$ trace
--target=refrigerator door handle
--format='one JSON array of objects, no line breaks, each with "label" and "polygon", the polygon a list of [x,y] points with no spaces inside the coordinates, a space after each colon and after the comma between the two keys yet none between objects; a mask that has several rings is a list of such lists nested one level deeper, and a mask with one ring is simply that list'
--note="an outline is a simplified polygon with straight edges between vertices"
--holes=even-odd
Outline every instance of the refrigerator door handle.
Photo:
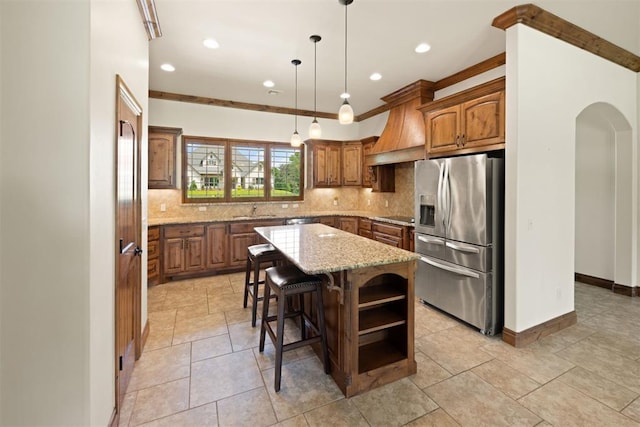
[{"label": "refrigerator door handle", "polygon": [[478,253],[480,252],[478,248],[471,246],[460,244],[454,243],[447,241],[446,244],[447,247],[461,252],[474,253]]},{"label": "refrigerator door handle", "polygon": [[419,240],[425,243],[441,245],[445,244],[444,240],[436,238],[426,237],[422,236],[418,236],[418,240]]},{"label": "refrigerator door handle", "polygon": [[443,198],[444,186],[443,188],[444,180],[444,175],[445,167],[444,163],[439,163],[439,173],[437,195],[437,200],[436,215],[442,215],[442,219],[443,227],[445,226],[444,203]]},{"label": "refrigerator door handle", "polygon": [[445,222],[445,231],[448,236],[450,232],[451,220],[451,193],[449,175],[449,166],[448,162],[445,162],[445,166],[443,182],[444,201],[446,205],[445,210],[446,214],[445,215],[446,224]]},{"label": "refrigerator door handle", "polygon": [[424,257],[420,257],[420,260],[434,267],[448,271],[457,274],[465,276],[474,278],[476,279],[480,277],[479,274],[473,272],[467,269],[451,267],[447,265],[439,263],[430,259]]}]

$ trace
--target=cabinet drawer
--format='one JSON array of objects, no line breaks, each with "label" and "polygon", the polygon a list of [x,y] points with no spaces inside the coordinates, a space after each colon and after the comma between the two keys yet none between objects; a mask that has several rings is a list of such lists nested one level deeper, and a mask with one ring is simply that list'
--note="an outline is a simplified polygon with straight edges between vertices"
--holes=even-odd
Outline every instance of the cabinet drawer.
[{"label": "cabinet drawer", "polygon": [[147,277],[148,281],[150,281],[159,277],[160,269],[159,259],[151,259],[149,260],[148,261],[148,272]]},{"label": "cabinet drawer", "polygon": [[159,242],[160,241],[157,240],[153,241],[149,241],[147,247],[147,251],[148,259],[153,259],[158,258],[159,254]]},{"label": "cabinet drawer", "polygon": [[192,225],[185,225],[181,226],[173,226],[165,227],[164,232],[164,238],[176,238],[196,236],[204,236],[204,225],[198,225],[196,226]]},{"label": "cabinet drawer", "polygon": [[157,240],[158,240],[160,235],[159,228],[160,227],[149,227],[148,230],[148,241]]},{"label": "cabinet drawer", "polygon": [[400,248],[403,248],[402,241],[402,239],[397,237],[391,236],[384,234],[378,233],[374,231],[373,234],[373,239],[382,243],[384,243],[388,245]]},{"label": "cabinet drawer", "polygon": [[384,234],[401,238],[403,233],[403,227],[375,222],[372,226],[372,231],[377,232]]},{"label": "cabinet drawer", "polygon": [[371,230],[361,229],[360,228],[358,234],[361,236],[371,239],[373,239],[373,234]]},{"label": "cabinet drawer", "polygon": [[272,226],[283,225],[283,220],[272,220],[270,221],[250,222],[246,222],[234,223],[230,224],[230,233],[232,234],[253,232],[255,227],[261,227]]},{"label": "cabinet drawer", "polygon": [[359,229],[362,230],[367,230],[371,231],[372,229],[372,220],[361,218],[359,221]]}]

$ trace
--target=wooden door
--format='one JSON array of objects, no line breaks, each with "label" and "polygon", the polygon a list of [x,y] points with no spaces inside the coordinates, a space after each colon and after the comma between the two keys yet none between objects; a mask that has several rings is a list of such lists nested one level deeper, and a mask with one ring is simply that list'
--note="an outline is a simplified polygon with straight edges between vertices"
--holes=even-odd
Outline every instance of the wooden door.
[{"label": "wooden door", "polygon": [[217,225],[211,225],[207,227],[207,236],[206,243],[207,241],[206,259],[207,268],[222,268],[226,267],[227,261],[227,240],[226,225],[222,224]]},{"label": "wooden door", "polygon": [[461,138],[460,142],[462,147],[466,148],[503,143],[505,140],[505,125],[504,120],[505,116],[504,105],[504,90],[463,103],[461,110],[462,120]]},{"label": "wooden door", "polygon": [[426,149],[428,154],[454,150],[458,148],[459,136],[458,132],[460,116],[460,105],[450,107],[427,113],[425,120],[426,141],[427,145]]},{"label": "wooden door", "polygon": [[362,183],[362,144],[358,141],[353,143],[345,143],[342,149],[343,156],[342,157],[343,162],[342,175],[342,184],[346,186],[360,186]]},{"label": "wooden door", "polygon": [[116,408],[118,413],[130,379],[135,359],[139,358],[141,351],[141,312],[140,302],[141,284],[141,228],[140,137],[142,126],[142,110],[120,77],[117,75],[116,148],[116,227],[115,245],[116,251],[115,316],[115,362]]}]

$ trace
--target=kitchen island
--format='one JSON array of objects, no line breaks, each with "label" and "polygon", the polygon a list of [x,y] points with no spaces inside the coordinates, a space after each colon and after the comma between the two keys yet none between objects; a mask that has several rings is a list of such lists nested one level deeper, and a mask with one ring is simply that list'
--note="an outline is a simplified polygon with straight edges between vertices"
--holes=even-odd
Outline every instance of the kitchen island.
[{"label": "kitchen island", "polygon": [[[416,373],[417,366],[414,355],[414,273],[418,256],[414,253],[393,247],[321,224],[303,224],[254,228],[256,232],[282,252],[287,259],[307,274],[315,274],[326,278],[323,294],[331,370],[331,374],[344,395],[349,397]],[[315,307],[311,301],[304,307]]]}]

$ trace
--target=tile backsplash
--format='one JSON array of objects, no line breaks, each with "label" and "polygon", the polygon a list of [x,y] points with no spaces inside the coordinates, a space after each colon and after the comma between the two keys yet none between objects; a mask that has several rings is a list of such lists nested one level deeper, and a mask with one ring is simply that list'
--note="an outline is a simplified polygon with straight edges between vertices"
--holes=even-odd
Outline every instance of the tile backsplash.
[{"label": "tile backsplash", "polygon": [[[413,216],[414,194],[414,163],[402,163],[395,166],[395,193],[373,193],[371,189],[346,187],[334,188],[305,189],[304,200],[295,202],[257,202],[255,215],[275,215],[290,216],[327,213],[327,215],[350,211],[365,212],[378,216],[398,215],[405,216]],[[182,204],[181,190],[148,190],[148,218],[153,220],[170,219],[200,220],[205,221],[215,218],[226,218],[236,216],[251,215],[253,203],[220,203]],[[160,210],[163,204],[166,210]]]}]

